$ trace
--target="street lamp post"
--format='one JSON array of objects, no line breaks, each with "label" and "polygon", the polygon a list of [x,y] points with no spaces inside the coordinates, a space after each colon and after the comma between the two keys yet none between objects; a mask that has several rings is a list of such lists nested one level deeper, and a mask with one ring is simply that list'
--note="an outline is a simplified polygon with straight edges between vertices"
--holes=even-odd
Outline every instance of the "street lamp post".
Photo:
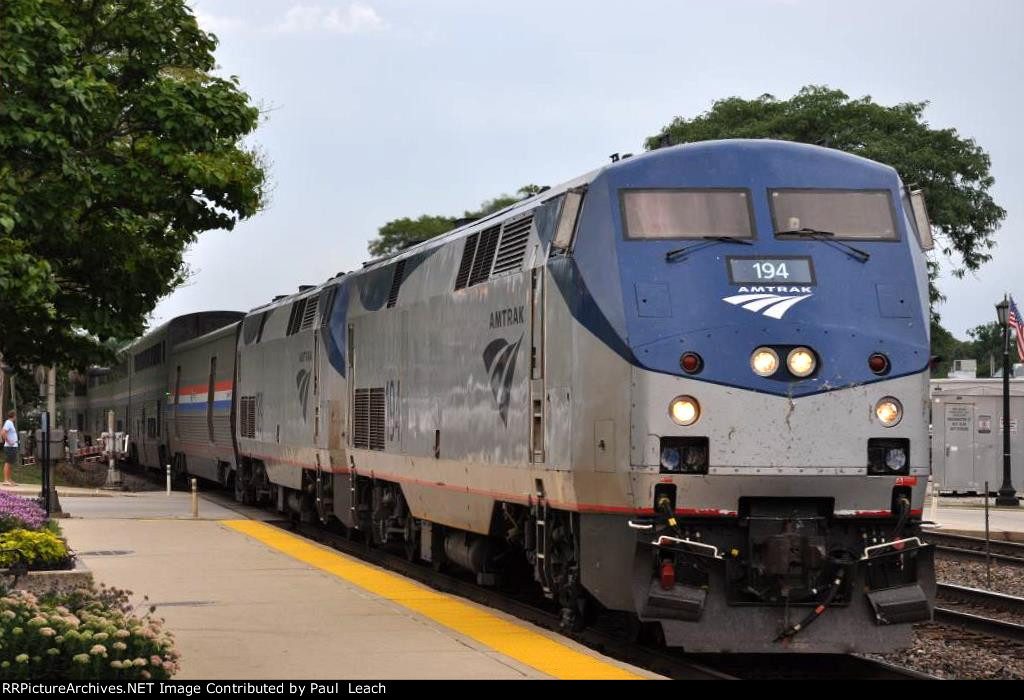
[{"label": "street lamp post", "polygon": [[997,494],[996,506],[1019,506],[1019,501],[1012,483],[1011,472],[1010,403],[1009,377],[1010,373],[1009,348],[1009,303],[1005,295],[1003,300],[996,305],[997,315],[1003,334],[1003,482]]}]

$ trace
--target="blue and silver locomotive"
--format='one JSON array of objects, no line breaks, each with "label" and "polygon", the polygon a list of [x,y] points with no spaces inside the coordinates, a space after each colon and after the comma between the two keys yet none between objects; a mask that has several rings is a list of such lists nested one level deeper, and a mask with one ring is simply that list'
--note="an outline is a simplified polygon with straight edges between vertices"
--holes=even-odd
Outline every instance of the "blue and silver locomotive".
[{"label": "blue and silver locomotive", "polygon": [[[910,623],[930,618],[934,576],[929,549],[918,538],[928,467],[927,434],[929,343],[925,250],[932,245],[922,202],[889,167],[830,149],[773,141],[720,141],[667,148],[622,160],[427,242],[253,310],[234,326],[234,352],[217,359],[209,374],[211,404],[230,398],[234,450],[215,473],[244,501],[270,500],[282,510],[364,531],[374,543],[402,545],[411,557],[470,570],[484,583],[496,581],[513,562],[528,567],[543,592],[562,603],[568,623],[578,623],[593,608],[621,611],[659,629],[667,644],[701,652],[884,651],[909,643]],[[167,353],[168,386],[182,367],[210,368],[214,343],[199,339]],[[192,459],[185,443],[173,462],[186,471]]]}]

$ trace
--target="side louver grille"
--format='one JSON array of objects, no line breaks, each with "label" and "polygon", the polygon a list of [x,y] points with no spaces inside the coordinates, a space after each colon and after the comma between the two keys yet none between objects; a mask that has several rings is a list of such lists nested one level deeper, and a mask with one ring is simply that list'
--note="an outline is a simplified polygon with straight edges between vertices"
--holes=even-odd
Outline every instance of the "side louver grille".
[{"label": "side louver grille", "polygon": [[465,242],[462,256],[456,279],[455,288],[457,290],[465,288],[468,282],[477,246],[479,235],[475,233],[465,239]]},{"label": "side louver grille", "polygon": [[489,278],[496,249],[497,249],[500,235],[500,226],[494,226],[481,233],[469,280],[468,287],[481,283]]},{"label": "side louver grille", "polygon": [[353,446],[360,449],[385,450],[385,395],[384,388],[374,388],[356,389],[353,405]]},{"label": "side louver grille", "polygon": [[406,259],[402,259],[395,265],[394,270],[392,284],[389,293],[387,304],[387,308],[393,308],[396,304],[400,288],[404,278],[404,272]]},{"label": "side louver grille", "polygon": [[493,275],[504,272],[521,269],[527,248],[532,219],[532,215],[511,223],[506,222],[502,230],[501,239],[491,274]]},{"label": "side louver grille", "polygon": [[316,317],[319,298],[319,293],[306,298],[302,316],[300,330],[304,331],[312,328]]},{"label": "side louver grille", "polygon": [[462,256],[456,278],[455,290],[473,286],[486,281],[495,275],[518,270],[522,267],[527,249],[533,218],[532,214],[525,217],[489,228],[466,237]]}]

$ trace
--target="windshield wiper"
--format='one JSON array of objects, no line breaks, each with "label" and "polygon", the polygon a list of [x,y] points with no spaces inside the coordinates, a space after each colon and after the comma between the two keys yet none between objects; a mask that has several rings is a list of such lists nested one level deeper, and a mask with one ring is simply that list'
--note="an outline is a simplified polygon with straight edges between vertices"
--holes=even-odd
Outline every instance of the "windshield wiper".
[{"label": "windshield wiper", "polygon": [[862,263],[866,262],[870,257],[869,253],[853,246],[842,241],[834,240],[835,233],[833,232],[810,228],[804,228],[775,232],[776,235],[790,235],[810,238],[824,242],[844,252],[849,256]]},{"label": "windshield wiper", "polygon": [[745,245],[752,245],[752,241],[725,236],[704,236],[702,241],[666,253],[665,258],[666,262],[685,259],[688,255],[696,250],[712,246],[719,243],[733,243]]}]

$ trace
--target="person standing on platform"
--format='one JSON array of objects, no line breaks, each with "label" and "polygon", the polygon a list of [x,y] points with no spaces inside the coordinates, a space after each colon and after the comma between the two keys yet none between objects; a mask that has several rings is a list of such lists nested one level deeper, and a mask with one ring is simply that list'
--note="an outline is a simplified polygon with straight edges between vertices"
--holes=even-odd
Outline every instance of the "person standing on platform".
[{"label": "person standing on platform", "polygon": [[4,485],[16,485],[12,478],[12,467],[17,463],[19,451],[19,445],[18,434],[15,426],[16,412],[12,410],[7,413],[7,419],[0,430],[0,437],[2,437],[4,448]]}]

